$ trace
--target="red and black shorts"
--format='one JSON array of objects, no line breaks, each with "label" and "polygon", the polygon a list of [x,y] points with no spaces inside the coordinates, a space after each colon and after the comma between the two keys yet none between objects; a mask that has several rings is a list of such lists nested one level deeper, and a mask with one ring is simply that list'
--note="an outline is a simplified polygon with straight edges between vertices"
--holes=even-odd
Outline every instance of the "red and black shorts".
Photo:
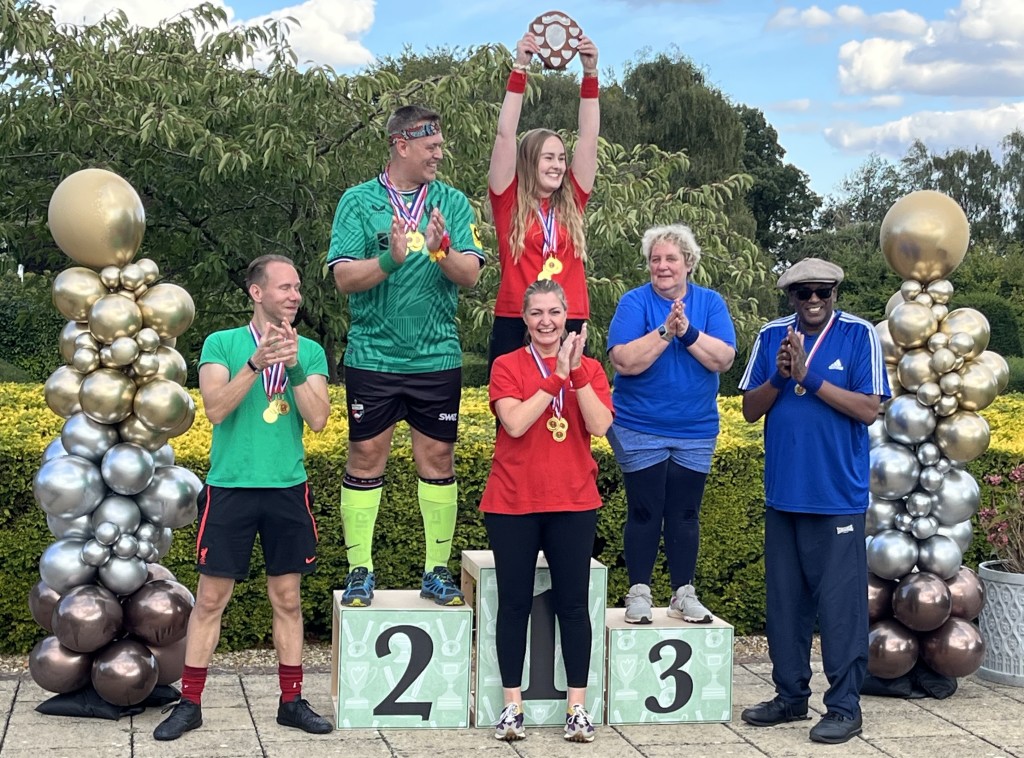
[{"label": "red and black shorts", "polygon": [[444,442],[454,443],[457,438],[458,416],[461,398],[461,368],[432,372],[409,374],[386,373],[346,367],[345,378],[350,440],[359,441],[371,439],[386,431],[399,421],[404,420],[414,429],[431,438]]},{"label": "red and black shorts", "polygon": [[197,567],[200,574],[232,578],[239,581],[247,579],[255,538],[259,534],[268,576],[311,573],[316,568],[318,533],[313,511],[313,496],[307,481],[287,488],[226,488],[206,485],[198,497],[199,521],[197,540]]}]

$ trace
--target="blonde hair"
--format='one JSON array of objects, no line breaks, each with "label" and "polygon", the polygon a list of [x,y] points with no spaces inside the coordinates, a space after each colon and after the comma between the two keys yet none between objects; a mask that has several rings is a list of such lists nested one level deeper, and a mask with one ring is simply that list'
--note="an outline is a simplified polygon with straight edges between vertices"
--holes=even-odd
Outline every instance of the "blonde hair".
[{"label": "blonde hair", "polygon": [[[547,280],[537,280],[531,283],[526,289],[524,295],[522,312],[524,320],[528,309],[530,300],[534,295],[540,295],[552,293],[556,295],[560,301],[564,311],[568,312],[567,302],[563,288],[555,281],[549,279]],[[567,335],[567,331],[564,327],[560,338],[563,342]],[[532,341],[528,331],[525,337],[525,343],[528,344]]]},{"label": "blonde hair", "polygon": [[[516,173],[518,180],[516,208],[512,223],[510,244],[514,263],[518,263],[524,250],[526,233],[536,217],[539,179],[537,168],[544,142],[551,137],[562,138],[556,133],[547,129],[534,129],[527,132],[521,139],[517,150]],[[583,215],[576,203],[571,181],[566,174],[561,186],[552,193],[549,200],[550,208],[554,210],[556,222],[564,226],[575,249],[575,257],[586,260],[586,248]]]},{"label": "blonde hair", "polygon": [[657,243],[675,244],[691,272],[696,269],[701,257],[701,249],[697,242],[691,229],[682,223],[668,225],[656,226],[649,229],[645,232],[641,243],[643,255],[647,264],[650,265],[651,250]]}]

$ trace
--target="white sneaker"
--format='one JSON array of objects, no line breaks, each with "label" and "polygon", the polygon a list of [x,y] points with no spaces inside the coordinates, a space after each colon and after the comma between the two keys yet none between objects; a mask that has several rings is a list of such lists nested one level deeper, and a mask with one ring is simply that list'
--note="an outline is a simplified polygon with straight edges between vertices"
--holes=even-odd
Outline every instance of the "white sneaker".
[{"label": "white sneaker", "polygon": [[564,739],[568,741],[587,743],[592,742],[595,737],[595,730],[590,716],[581,704],[573,704],[566,716],[566,723],[564,731]]},{"label": "white sneaker", "polygon": [[712,614],[697,598],[694,587],[689,584],[678,588],[671,599],[667,615],[673,618],[678,618],[691,623],[710,623],[712,619]]},{"label": "white sneaker", "polygon": [[633,624],[651,624],[653,619],[651,590],[647,584],[636,584],[631,586],[625,598],[625,622]]},{"label": "white sneaker", "polygon": [[495,739],[508,742],[521,740],[525,738],[524,715],[519,707],[516,703],[509,703],[504,708],[495,727]]}]

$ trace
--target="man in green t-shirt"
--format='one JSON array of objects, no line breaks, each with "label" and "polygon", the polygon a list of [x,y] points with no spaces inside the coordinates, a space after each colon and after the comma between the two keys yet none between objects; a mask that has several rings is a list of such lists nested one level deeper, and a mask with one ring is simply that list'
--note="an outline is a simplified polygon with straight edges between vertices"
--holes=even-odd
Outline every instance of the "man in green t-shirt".
[{"label": "man in green t-shirt", "polygon": [[370,606],[375,583],[372,540],[394,428],[398,421],[406,420],[412,430],[412,448],[419,479],[418,492],[425,533],[426,549],[421,595],[443,605],[462,605],[464,599],[448,568],[457,512],[457,490],[453,457],[461,395],[461,350],[455,320],[459,286],[470,287],[476,283],[484,259],[471,208],[464,194],[435,178],[443,144],[439,114],[419,106],[407,106],[397,109],[387,123],[391,161],[378,177],[346,190],[337,206],[328,257],[338,291],[349,295],[351,322],[344,362],[349,424],[349,454],[341,494],[341,509],[350,570],[341,602],[348,606]]},{"label": "man in green t-shirt", "polygon": [[202,725],[201,698],[210,661],[219,639],[222,616],[237,581],[248,579],[250,558],[257,533],[260,537],[266,566],[268,595],[273,611],[273,640],[278,653],[281,694],[276,722],[320,735],[332,731],[330,721],[316,714],[301,696],[303,624],[300,602],[300,578],[315,569],[317,540],[312,494],[307,483],[302,439],[304,424],[317,432],[325,427],[330,410],[327,388],[327,360],[321,345],[297,334],[292,325],[302,300],[299,276],[290,258],[269,254],[256,259],[247,267],[246,286],[253,303],[253,317],[247,326],[213,333],[205,341],[200,359],[199,383],[205,411],[213,426],[209,474],[201,496],[197,543],[198,583],[195,606],[189,619],[181,699],[168,717],[153,731],[156,740],[173,740]]}]

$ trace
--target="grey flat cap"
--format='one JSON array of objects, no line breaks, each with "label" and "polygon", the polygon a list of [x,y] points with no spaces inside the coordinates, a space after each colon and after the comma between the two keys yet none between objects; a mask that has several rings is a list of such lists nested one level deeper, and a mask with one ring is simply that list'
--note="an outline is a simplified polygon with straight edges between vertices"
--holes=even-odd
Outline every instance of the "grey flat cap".
[{"label": "grey flat cap", "polygon": [[806,282],[833,282],[837,284],[841,283],[844,278],[843,270],[836,264],[817,258],[806,258],[794,264],[779,277],[777,284],[778,289],[785,290],[794,285]]}]

